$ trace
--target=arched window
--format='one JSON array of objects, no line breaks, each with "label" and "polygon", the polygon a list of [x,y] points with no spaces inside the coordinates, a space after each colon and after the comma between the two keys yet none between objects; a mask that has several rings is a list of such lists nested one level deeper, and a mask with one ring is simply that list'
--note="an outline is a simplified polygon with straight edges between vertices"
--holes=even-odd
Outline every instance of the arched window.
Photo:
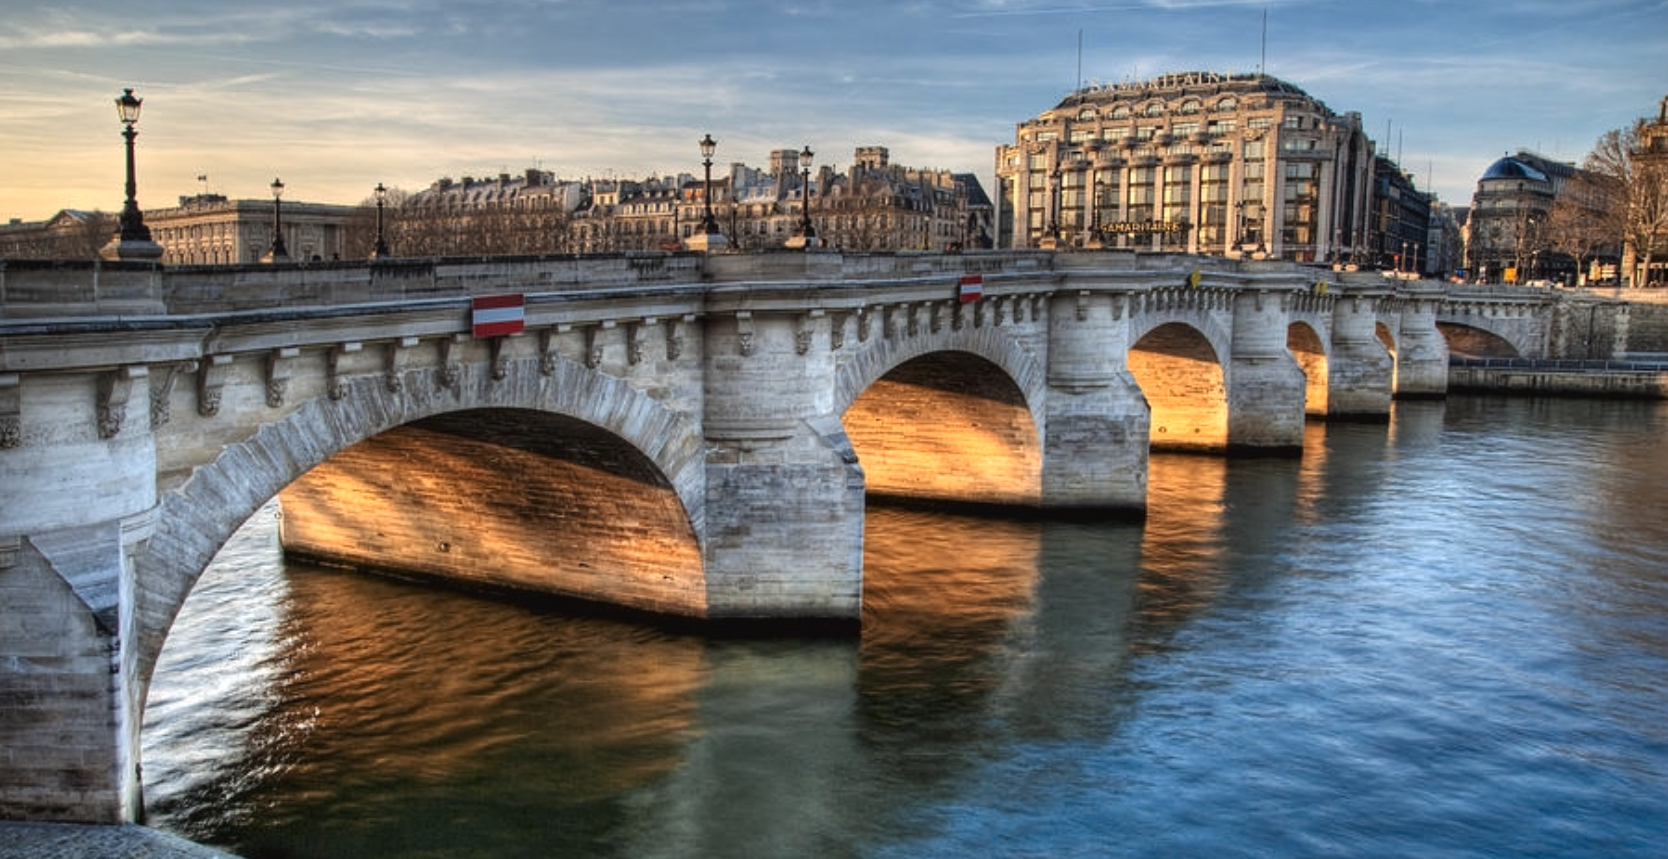
[{"label": "arched window", "polygon": [[1219,112],[1231,112],[1237,110],[1237,99],[1230,96],[1219,100],[1213,105],[1213,109]]}]

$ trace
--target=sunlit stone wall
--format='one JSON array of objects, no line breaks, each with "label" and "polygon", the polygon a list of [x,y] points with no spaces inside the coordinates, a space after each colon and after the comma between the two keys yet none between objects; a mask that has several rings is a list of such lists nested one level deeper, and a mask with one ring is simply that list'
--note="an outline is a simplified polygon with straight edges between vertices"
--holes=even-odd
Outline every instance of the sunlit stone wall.
[{"label": "sunlit stone wall", "polygon": [[429,418],[387,432],[342,451],[281,492],[283,544],[287,553],[329,563],[442,580],[455,585],[582,599],[671,615],[704,616],[706,601],[698,543],[678,497],[643,456],[613,436],[579,421],[525,411],[483,410]]}]

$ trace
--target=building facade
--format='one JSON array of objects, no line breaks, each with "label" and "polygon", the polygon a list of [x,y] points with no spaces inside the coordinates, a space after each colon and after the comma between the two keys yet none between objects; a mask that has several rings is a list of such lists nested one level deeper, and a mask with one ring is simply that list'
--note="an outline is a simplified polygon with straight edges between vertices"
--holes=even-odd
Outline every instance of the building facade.
[{"label": "building facade", "polygon": [[1432,243],[1430,234],[1432,196],[1417,190],[1411,177],[1389,158],[1380,155],[1374,158],[1374,181],[1366,253],[1354,248],[1347,262],[1421,276],[1431,273]]},{"label": "building facade", "polygon": [[[767,168],[754,168],[738,161],[712,179],[710,209],[730,248],[741,252],[795,247],[808,216],[817,239],[815,245],[853,251],[940,250],[991,244],[993,206],[975,175],[939,170],[910,168],[891,164],[886,146],[859,146],[850,169],[843,173],[828,163],[816,167],[807,176],[798,151],[787,148],[771,151]],[[686,174],[631,182],[593,183],[574,216],[571,249],[577,252],[614,252],[677,249],[701,230],[708,206],[706,182]]]},{"label": "building facade", "polygon": [[1639,236],[1629,235],[1625,243],[1622,265],[1624,271],[1629,272],[1633,283],[1644,286],[1668,286],[1668,216],[1668,183],[1668,95],[1660,102],[1658,116],[1640,125],[1639,148],[1633,155],[1639,180],[1654,189],[1640,195],[1647,204],[1644,208],[1657,214],[1656,218],[1646,218],[1652,227],[1641,231]]},{"label": "building facade", "polygon": [[[159,261],[165,265],[216,265],[260,262],[274,244],[274,200],[231,200],[215,193],[181,197],[177,207],[146,211],[143,216],[155,242],[165,249]],[[345,258],[345,233],[357,209],[350,206],[293,201],[280,204],[277,221],[291,262],[333,260]]]},{"label": "building facade", "polygon": [[1072,93],[1056,107],[1018,125],[1014,144],[997,147],[999,244],[1014,247],[1108,247],[1337,263],[1371,248],[1369,205],[1373,174],[1373,144],[1363,132],[1358,113],[1337,114],[1295,86],[1267,75],[1191,72],[1132,82],[1091,86]]},{"label": "building facade", "polygon": [[1521,283],[1544,280],[1573,283],[1576,275],[1574,261],[1552,251],[1548,224],[1555,199],[1576,172],[1575,166],[1522,150],[1494,161],[1479,178],[1470,211],[1466,254],[1468,277],[1482,283]]}]

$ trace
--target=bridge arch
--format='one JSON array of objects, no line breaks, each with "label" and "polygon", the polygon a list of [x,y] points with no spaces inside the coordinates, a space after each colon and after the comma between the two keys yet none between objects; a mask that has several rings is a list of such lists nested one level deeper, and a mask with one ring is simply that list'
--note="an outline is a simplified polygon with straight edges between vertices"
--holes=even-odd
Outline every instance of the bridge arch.
[{"label": "bridge arch", "polygon": [[[837,381],[836,410],[864,470],[866,492],[878,496],[939,503],[1036,507],[1041,504],[1043,411],[1047,380],[1041,364],[995,327],[966,328],[878,344],[841,369]],[[965,466],[970,460],[981,463],[976,474]]]},{"label": "bridge arch", "polygon": [[1437,326],[1447,344],[1451,355],[1472,358],[1514,358],[1523,356],[1521,350],[1508,338],[1487,329],[1459,323],[1438,321]]},{"label": "bridge arch", "polygon": [[1306,415],[1317,418],[1323,418],[1329,414],[1329,358],[1326,342],[1321,333],[1309,321],[1297,320],[1288,325],[1287,336],[1287,349],[1292,355],[1306,377],[1304,410]]},{"label": "bridge arch", "polygon": [[1169,322],[1150,329],[1132,344],[1125,361],[1151,408],[1150,447],[1159,450],[1205,451],[1226,449],[1228,442],[1228,407],[1227,382],[1221,347],[1198,328],[1184,322]]},{"label": "bridge arch", "polygon": [[[380,374],[350,379],[340,400],[323,394],[303,402],[283,417],[264,424],[248,438],[225,446],[216,458],[194,469],[190,477],[159,499],[154,533],[133,559],[139,591],[135,595],[140,627],[136,674],[141,691],[147,688],[170,625],[204,569],[241,524],[269,500],[336,455],[404,426],[430,433],[448,431],[447,417],[490,410],[522,412],[589,426],[639,455],[685,512],[690,535],[700,535],[705,491],[701,432],[689,417],[672,411],[628,383],[565,360],[556,361],[549,375],[541,374],[538,358],[511,361],[502,379],[492,379],[485,365],[470,365],[449,387],[445,369],[409,369],[396,392]],[[704,606],[704,594],[690,595]]]}]

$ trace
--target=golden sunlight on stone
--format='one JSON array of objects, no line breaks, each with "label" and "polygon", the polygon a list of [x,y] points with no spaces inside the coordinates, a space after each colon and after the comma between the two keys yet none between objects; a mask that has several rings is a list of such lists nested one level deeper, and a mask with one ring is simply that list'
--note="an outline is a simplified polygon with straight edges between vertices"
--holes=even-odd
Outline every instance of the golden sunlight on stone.
[{"label": "golden sunlight on stone", "polygon": [[445,580],[457,584],[612,602],[643,610],[697,616],[705,611],[704,579],[697,541],[678,497],[640,453],[604,431],[572,419],[529,412],[484,409],[416,421],[362,442],[313,469],[280,493],[285,552],[329,563]]},{"label": "golden sunlight on stone", "polygon": [[970,353],[950,352],[920,357],[898,367],[869,388],[845,414],[843,422],[865,474],[869,495],[961,504],[1034,507],[1040,504],[1041,454],[1034,421],[1017,386],[995,365]]}]

